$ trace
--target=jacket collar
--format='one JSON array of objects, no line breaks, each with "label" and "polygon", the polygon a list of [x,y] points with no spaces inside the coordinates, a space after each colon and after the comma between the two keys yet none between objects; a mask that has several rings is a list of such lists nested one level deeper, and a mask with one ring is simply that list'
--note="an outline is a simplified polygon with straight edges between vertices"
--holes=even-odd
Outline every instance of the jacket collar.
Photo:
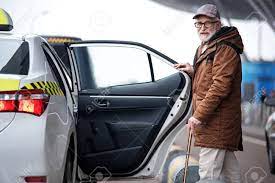
[{"label": "jacket collar", "polygon": [[202,61],[211,53],[216,51],[216,42],[213,43],[209,45],[207,45],[207,47],[203,53],[201,53],[202,49],[202,46],[204,45],[202,45],[199,47],[198,58],[195,64],[196,65],[200,63]]},{"label": "jacket collar", "polygon": [[[214,52],[215,50],[216,52],[217,44],[221,41],[226,40],[230,38],[231,39],[234,37],[239,38],[239,34],[236,28],[235,27],[231,27],[226,26],[222,27],[221,28],[221,29],[216,32],[208,41],[200,45],[197,57],[196,65],[206,58],[209,54]],[[207,46],[203,53],[201,52],[204,44],[208,45]]]}]

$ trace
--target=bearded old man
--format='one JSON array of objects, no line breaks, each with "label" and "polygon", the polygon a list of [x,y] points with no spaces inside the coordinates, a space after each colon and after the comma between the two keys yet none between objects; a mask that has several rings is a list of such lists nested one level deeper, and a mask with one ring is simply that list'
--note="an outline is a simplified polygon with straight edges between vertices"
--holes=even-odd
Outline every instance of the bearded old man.
[{"label": "bearded old man", "polygon": [[241,116],[241,85],[242,75],[240,54],[243,52],[243,45],[242,40],[237,28],[233,27],[222,26],[219,12],[216,6],[211,4],[206,4],[199,8],[193,18],[195,22],[194,24],[197,30],[201,43],[196,52],[194,59],[193,66],[189,64],[175,64],[175,68],[188,73],[192,78],[192,93],[193,113],[192,117],[188,120],[188,126],[195,138],[195,146],[200,146],[199,163],[199,169],[200,181],[209,182],[217,181],[221,182],[240,183],[241,179],[240,166],[233,151],[243,150],[242,141]]}]

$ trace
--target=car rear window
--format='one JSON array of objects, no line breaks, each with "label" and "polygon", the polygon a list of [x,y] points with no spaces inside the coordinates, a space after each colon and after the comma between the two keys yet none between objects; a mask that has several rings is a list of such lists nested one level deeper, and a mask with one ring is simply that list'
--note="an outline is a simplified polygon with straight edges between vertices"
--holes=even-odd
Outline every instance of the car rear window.
[{"label": "car rear window", "polygon": [[10,74],[23,75],[27,75],[29,70],[29,46],[28,42],[18,40],[4,39],[0,39],[0,74]]}]

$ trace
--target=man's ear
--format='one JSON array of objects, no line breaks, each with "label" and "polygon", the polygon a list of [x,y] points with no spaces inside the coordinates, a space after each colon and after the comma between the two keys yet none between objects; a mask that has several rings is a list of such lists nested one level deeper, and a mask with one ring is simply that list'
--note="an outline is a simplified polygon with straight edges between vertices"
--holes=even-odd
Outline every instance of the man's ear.
[{"label": "man's ear", "polygon": [[219,30],[223,25],[221,21],[218,21],[216,25],[217,26],[217,30]]}]

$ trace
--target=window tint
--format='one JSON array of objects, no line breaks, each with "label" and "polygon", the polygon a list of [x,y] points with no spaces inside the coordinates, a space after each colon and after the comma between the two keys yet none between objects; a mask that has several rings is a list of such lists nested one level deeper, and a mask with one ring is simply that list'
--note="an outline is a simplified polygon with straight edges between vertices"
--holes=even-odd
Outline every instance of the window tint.
[{"label": "window tint", "polygon": [[[71,75],[70,71],[71,72],[63,62],[59,56],[56,52],[57,51],[53,49],[52,46],[49,46],[46,44],[43,45],[47,48],[45,49],[49,49],[51,53],[55,59],[57,64],[62,70],[62,72],[65,77],[65,79],[71,91],[72,91],[72,84]],[[68,56],[68,55],[69,54],[65,55]]]},{"label": "window tint", "polygon": [[69,57],[66,46],[64,45],[66,44],[51,44],[52,48],[53,47],[57,54],[60,58],[62,62],[62,63],[65,67],[65,68],[70,76],[71,76],[71,66],[70,64]]},{"label": "window tint", "polygon": [[178,72],[175,68],[172,67],[162,60],[161,60],[158,58],[152,55],[151,54],[151,58],[154,72],[154,76],[155,80],[158,80],[169,76]]},{"label": "window tint", "polygon": [[81,83],[81,89],[92,89],[112,86],[119,85],[123,85],[141,83],[148,82],[152,81],[148,57],[146,52],[135,48],[121,47],[110,47],[112,46],[105,47],[95,46],[93,47],[74,47],[74,52],[77,62],[79,70]]},{"label": "window tint", "polygon": [[27,42],[23,42],[18,40],[0,39],[0,74],[10,74],[23,75],[27,75],[29,70],[29,46]]}]

